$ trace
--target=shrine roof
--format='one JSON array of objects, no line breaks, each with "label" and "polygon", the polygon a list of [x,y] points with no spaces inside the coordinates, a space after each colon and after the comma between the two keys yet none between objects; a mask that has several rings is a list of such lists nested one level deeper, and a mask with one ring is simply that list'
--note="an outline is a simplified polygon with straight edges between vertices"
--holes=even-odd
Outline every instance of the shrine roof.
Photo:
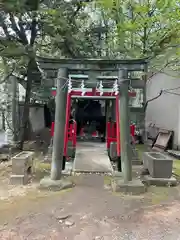
[{"label": "shrine roof", "polygon": [[114,64],[119,63],[126,63],[133,64],[133,63],[137,64],[148,63],[148,59],[143,58],[141,59],[89,59],[85,58],[79,59],[73,59],[63,58],[61,59],[53,58],[39,57],[38,55],[37,59],[40,61],[42,61],[52,63],[59,63],[64,64],[62,63],[69,64],[74,63],[72,64],[81,63],[85,64],[88,63],[102,64],[105,63],[107,64],[112,63]]},{"label": "shrine roof", "polygon": [[60,68],[61,67],[65,67],[69,69],[70,70],[82,70],[87,71],[92,70],[96,71],[101,70],[111,71],[119,68],[124,69],[136,71],[143,71],[148,63],[148,59],[112,59],[114,60],[106,59],[68,59],[64,58],[64,59],[51,58],[37,57],[37,61],[42,69],[47,70],[56,70]]}]

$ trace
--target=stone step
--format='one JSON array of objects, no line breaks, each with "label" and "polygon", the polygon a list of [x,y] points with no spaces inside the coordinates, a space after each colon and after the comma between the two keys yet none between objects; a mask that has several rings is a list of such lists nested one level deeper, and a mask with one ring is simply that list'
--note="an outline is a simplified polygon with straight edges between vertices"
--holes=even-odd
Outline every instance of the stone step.
[{"label": "stone step", "polygon": [[82,143],[81,145],[77,147],[76,154],[73,167],[73,171],[76,172],[102,172],[104,173],[113,171],[111,163],[107,153],[105,144],[101,143]]}]

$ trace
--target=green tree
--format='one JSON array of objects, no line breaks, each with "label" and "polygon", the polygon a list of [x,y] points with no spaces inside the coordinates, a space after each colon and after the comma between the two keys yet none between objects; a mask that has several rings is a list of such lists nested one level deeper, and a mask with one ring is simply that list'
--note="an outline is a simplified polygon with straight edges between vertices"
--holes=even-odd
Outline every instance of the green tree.
[{"label": "green tree", "polygon": [[171,60],[174,61],[179,54],[180,28],[180,14],[179,1],[162,0],[154,1],[149,0],[139,1],[134,1],[130,0],[126,1],[116,0],[99,0],[97,6],[104,12],[104,16],[108,21],[110,31],[109,36],[111,42],[112,40],[110,55],[126,58],[141,58],[146,57],[153,60],[152,62],[152,67],[165,65],[165,66],[170,64]]},{"label": "green tree", "polygon": [[37,22],[38,13],[37,13],[39,5],[39,1],[19,1],[10,0],[6,1],[2,1],[1,5],[0,20],[0,25],[3,31],[1,38],[1,44],[2,48],[1,55],[9,60],[21,60],[26,67],[25,69],[27,77],[26,84],[26,93],[24,106],[23,113],[22,122],[21,141],[20,148],[23,148],[23,144],[25,136],[25,130],[28,126],[29,108],[29,104],[31,95],[32,79],[32,69],[37,66],[35,58],[35,43],[37,35],[38,29],[38,20]]},{"label": "green tree", "polygon": [[87,7],[82,0],[69,2],[61,0],[52,1],[28,0],[5,0],[1,2],[0,21],[1,32],[0,33],[0,49],[1,55],[9,65],[15,64],[15,71],[23,75],[25,80],[21,80],[21,82],[26,89],[25,101],[24,106],[22,121],[21,144],[20,148],[23,148],[23,144],[25,137],[25,129],[27,128],[29,116],[29,105],[31,97],[31,91],[34,83],[34,79],[40,79],[41,77],[36,60],[37,55],[72,57],[80,57],[88,55],[88,51],[93,53],[93,48],[91,42],[89,45],[89,33],[86,28],[82,27],[89,15],[83,11]]}]

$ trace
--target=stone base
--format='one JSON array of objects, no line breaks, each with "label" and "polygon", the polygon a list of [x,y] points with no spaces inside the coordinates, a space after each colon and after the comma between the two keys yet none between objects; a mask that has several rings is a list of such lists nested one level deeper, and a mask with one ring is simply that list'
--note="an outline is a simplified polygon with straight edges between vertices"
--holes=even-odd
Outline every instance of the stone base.
[{"label": "stone base", "polygon": [[13,185],[24,185],[28,184],[31,178],[27,176],[23,175],[11,175],[10,180],[10,184]]},{"label": "stone base", "polygon": [[53,191],[58,191],[70,188],[71,188],[75,185],[72,182],[65,179],[56,180],[52,180],[50,177],[47,177],[43,178],[40,182],[40,184],[39,188],[41,189],[45,189]]},{"label": "stone base", "polygon": [[138,165],[139,166],[144,164],[139,160],[137,159],[138,160],[133,159],[132,162],[133,167],[134,165]]},{"label": "stone base", "polygon": [[148,185],[148,186],[152,185],[157,186],[176,186],[178,183],[176,178],[172,176],[171,178],[154,178],[149,175],[146,175],[142,176],[142,182]]},{"label": "stone base", "polygon": [[66,170],[62,170],[62,175],[65,176],[71,176],[72,172],[72,170],[68,169]]},{"label": "stone base", "polygon": [[129,182],[125,183],[124,180],[120,179],[113,179],[112,182],[112,187],[113,191],[122,193],[127,194],[135,195],[139,195],[146,192],[147,188],[141,181],[140,179],[135,179]]},{"label": "stone base", "polygon": [[114,171],[113,172],[112,176],[116,178],[123,178],[123,173],[122,172]]},{"label": "stone base", "polygon": [[24,143],[23,150],[26,151],[32,151],[37,148],[37,146],[36,148],[37,144],[36,141],[27,141]]},{"label": "stone base", "polygon": [[9,161],[10,159],[10,155],[8,154],[1,154],[0,152],[0,162],[3,161],[1,162],[5,161]]}]

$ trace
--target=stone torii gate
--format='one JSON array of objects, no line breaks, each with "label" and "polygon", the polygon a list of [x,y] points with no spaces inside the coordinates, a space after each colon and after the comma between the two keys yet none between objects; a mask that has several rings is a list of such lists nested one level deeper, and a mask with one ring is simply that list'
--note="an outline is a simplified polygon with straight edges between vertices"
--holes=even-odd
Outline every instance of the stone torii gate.
[{"label": "stone torii gate", "polygon": [[68,183],[61,180],[63,160],[63,156],[64,140],[64,130],[66,114],[67,81],[70,74],[84,74],[88,75],[88,79],[87,84],[92,88],[97,85],[98,77],[109,76],[117,76],[120,96],[120,108],[119,112],[124,114],[120,114],[120,124],[121,152],[122,171],[123,171],[124,182],[132,181],[132,166],[131,155],[129,149],[130,145],[129,114],[129,103],[128,90],[131,81],[131,87],[136,88],[143,88],[145,92],[145,77],[131,78],[132,73],[140,73],[145,76],[147,71],[147,62],[145,59],[129,60],[115,60],[93,59],[57,59],[37,58],[41,69],[43,69],[46,74],[46,78],[53,79],[52,74],[56,80],[57,92],[56,97],[55,126],[51,170],[51,174],[50,178],[42,179],[40,184],[42,187],[46,187],[62,189],[66,187],[70,187],[72,184],[68,182]]}]

